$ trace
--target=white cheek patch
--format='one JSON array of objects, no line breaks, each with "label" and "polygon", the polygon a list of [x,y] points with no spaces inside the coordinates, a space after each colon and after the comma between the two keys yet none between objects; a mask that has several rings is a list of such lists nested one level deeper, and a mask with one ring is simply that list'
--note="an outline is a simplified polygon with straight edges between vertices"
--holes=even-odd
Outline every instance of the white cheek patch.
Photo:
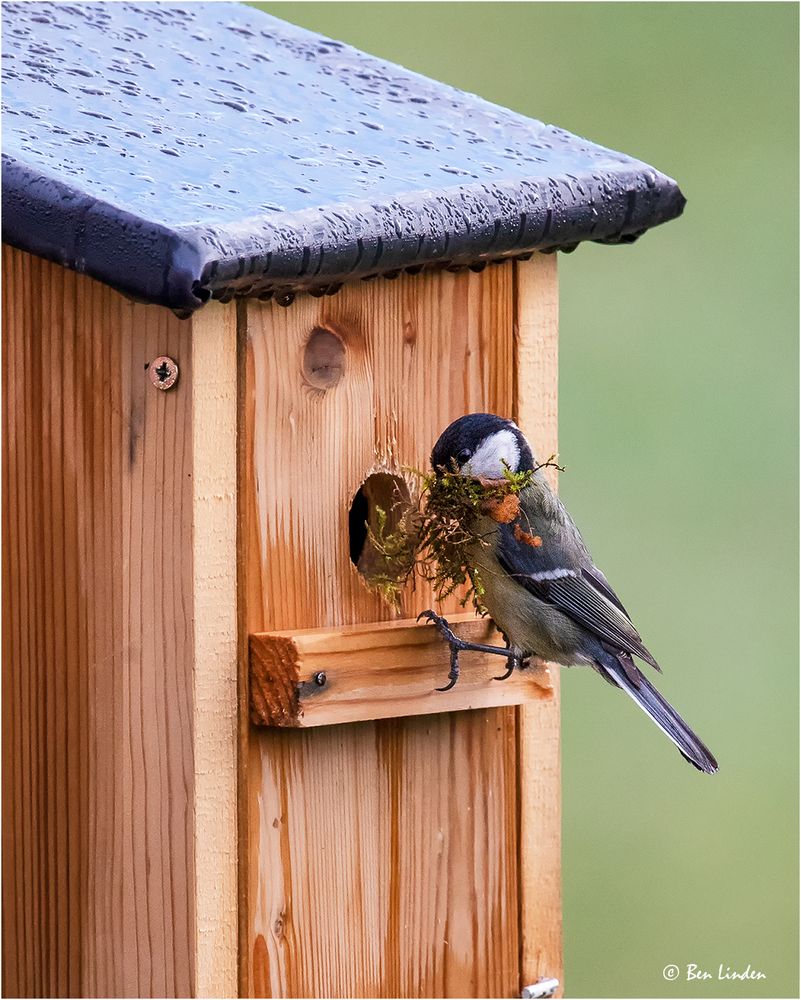
[{"label": "white cheek patch", "polygon": [[513,431],[509,429],[502,429],[486,438],[463,468],[465,472],[479,478],[492,479],[502,479],[507,466],[513,472],[517,472],[520,459],[520,451],[517,439]]}]

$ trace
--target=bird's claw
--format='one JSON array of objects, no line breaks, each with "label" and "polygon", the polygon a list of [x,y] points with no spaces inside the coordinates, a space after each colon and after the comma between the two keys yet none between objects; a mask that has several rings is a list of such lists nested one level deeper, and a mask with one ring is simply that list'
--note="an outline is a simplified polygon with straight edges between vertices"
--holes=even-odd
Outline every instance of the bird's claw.
[{"label": "bird's claw", "polygon": [[437,630],[449,645],[450,649],[450,668],[448,676],[449,680],[445,686],[434,689],[439,692],[446,692],[452,689],[458,681],[460,674],[458,655],[461,650],[465,648],[467,644],[456,636],[445,619],[431,610],[427,610],[420,613],[417,617],[418,622],[422,619],[429,621]]},{"label": "bird's claw", "polygon": [[440,688],[434,689],[439,692],[446,692],[452,689],[458,681],[460,674],[460,669],[458,661],[458,657],[459,649],[452,645],[450,649],[450,668],[448,676],[449,680],[447,684]]},{"label": "bird's claw", "polygon": [[[508,679],[517,667],[521,670],[527,669],[531,663],[529,655],[525,657],[519,656],[509,656],[509,666],[506,672],[502,675],[493,678],[494,680],[501,681]],[[507,641],[507,648],[509,648],[508,639]]]},{"label": "bird's claw", "polygon": [[501,681],[505,680],[509,678],[513,672],[518,661],[513,658],[509,658],[509,665],[507,671],[502,675],[492,678],[497,681]]},{"label": "bird's claw", "polygon": [[427,610],[420,613],[417,617],[418,622],[424,618],[432,624],[449,644],[451,648],[456,647],[461,650],[466,644],[455,635],[446,619],[431,610]]},{"label": "bird's claw", "polygon": [[424,619],[431,623],[437,630],[450,647],[450,668],[448,676],[449,680],[446,686],[435,689],[440,692],[446,692],[452,689],[459,679],[460,671],[458,658],[461,651],[473,650],[479,652],[507,656],[509,667],[506,673],[493,679],[504,680],[510,677],[516,666],[524,667],[526,662],[512,651],[507,640],[507,647],[503,648],[468,642],[455,635],[446,619],[431,610],[427,610],[420,613],[417,617],[417,621]]}]

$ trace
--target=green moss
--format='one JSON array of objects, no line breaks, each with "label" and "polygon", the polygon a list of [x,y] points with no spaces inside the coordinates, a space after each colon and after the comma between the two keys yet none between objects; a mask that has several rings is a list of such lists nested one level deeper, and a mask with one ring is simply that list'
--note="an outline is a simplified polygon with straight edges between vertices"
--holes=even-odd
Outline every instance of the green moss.
[{"label": "green moss", "polygon": [[[466,564],[466,553],[472,546],[490,544],[477,530],[478,517],[491,511],[496,520],[513,520],[517,509],[512,499],[532,481],[533,471],[515,472],[506,468],[503,479],[490,481],[473,479],[460,475],[456,471],[425,474],[411,470],[420,482],[417,503],[404,512],[396,529],[387,532],[387,513],[377,510],[377,529],[368,531],[369,541],[376,554],[376,572],[371,574],[367,583],[389,603],[398,607],[402,590],[416,574],[431,585],[437,600],[442,600],[460,588],[465,587],[462,606],[471,603],[479,614],[486,614],[487,610],[483,603],[484,587],[476,571]],[[555,463],[550,459],[539,468]]]}]

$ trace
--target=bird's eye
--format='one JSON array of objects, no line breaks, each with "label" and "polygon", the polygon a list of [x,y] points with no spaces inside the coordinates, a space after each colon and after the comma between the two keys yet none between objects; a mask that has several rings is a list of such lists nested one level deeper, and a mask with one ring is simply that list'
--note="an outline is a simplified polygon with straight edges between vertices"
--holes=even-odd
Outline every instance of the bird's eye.
[{"label": "bird's eye", "polygon": [[472,456],[472,451],[469,449],[463,449],[456,455],[456,459],[459,466],[463,466]]}]

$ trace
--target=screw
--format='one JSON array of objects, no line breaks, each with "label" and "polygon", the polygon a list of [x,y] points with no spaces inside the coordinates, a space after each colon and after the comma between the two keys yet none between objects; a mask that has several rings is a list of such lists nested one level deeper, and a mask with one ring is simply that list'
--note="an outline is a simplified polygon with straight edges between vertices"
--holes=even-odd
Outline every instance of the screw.
[{"label": "screw", "polygon": [[178,366],[174,360],[165,356],[161,356],[152,361],[148,367],[152,384],[160,390],[165,391],[171,389],[177,381],[179,373]]},{"label": "screw", "polygon": [[319,672],[315,674],[314,679],[315,684],[321,687],[325,685],[327,681],[327,678],[325,672]]}]

